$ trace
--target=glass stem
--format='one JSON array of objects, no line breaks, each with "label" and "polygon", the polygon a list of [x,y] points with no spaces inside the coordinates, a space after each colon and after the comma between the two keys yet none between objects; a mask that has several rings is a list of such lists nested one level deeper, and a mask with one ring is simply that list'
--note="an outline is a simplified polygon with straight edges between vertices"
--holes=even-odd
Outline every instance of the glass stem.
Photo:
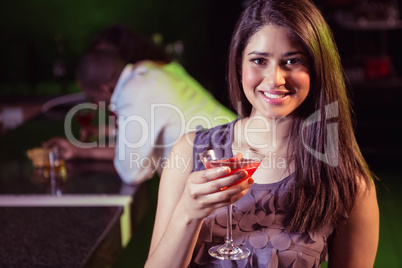
[{"label": "glass stem", "polygon": [[226,242],[229,243],[233,243],[232,234],[232,207],[233,205],[231,204],[227,206],[227,214],[228,212],[227,219],[227,229]]}]

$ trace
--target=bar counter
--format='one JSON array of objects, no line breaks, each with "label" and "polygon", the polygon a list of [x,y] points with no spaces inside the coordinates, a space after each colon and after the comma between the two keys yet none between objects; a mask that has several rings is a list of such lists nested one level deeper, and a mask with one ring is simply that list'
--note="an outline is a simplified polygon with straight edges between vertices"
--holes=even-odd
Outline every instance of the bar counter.
[{"label": "bar counter", "polygon": [[[115,262],[121,249],[120,230],[119,219],[122,212],[122,207],[0,207],[0,234],[1,240],[0,267],[105,267]],[[107,249],[102,254],[98,253],[99,248],[106,244]],[[94,265],[102,263],[100,266]]]},{"label": "bar counter", "polygon": [[64,119],[55,120],[39,115],[17,127],[0,135],[0,267],[111,267],[119,257],[119,255],[131,239],[132,230],[146,207],[146,202],[140,199],[147,194],[137,192],[142,186],[131,186],[123,183],[115,170],[112,162],[80,160],[67,162],[63,176],[47,176],[41,169],[36,169],[26,155],[27,150],[41,145],[41,143],[53,137],[64,135]]}]

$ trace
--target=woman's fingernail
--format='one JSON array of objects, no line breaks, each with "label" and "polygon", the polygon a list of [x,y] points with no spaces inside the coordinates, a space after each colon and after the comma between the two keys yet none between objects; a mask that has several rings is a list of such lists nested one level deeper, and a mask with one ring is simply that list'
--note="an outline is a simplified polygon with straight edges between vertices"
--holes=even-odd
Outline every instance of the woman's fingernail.
[{"label": "woman's fingernail", "polygon": [[253,178],[249,178],[248,181],[249,186],[250,185],[254,183],[254,179]]},{"label": "woman's fingernail", "polygon": [[225,166],[226,167],[222,167],[217,171],[227,173],[230,171],[230,168]]},{"label": "woman's fingernail", "polygon": [[237,174],[241,177],[246,177],[248,173],[246,172],[248,171],[242,170],[239,171],[235,173]]}]

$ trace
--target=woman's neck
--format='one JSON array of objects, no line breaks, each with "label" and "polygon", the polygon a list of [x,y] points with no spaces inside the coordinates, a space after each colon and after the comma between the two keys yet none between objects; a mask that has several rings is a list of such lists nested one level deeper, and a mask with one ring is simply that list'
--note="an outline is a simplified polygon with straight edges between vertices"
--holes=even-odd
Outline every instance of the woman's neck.
[{"label": "woman's neck", "polygon": [[234,132],[233,148],[240,151],[243,150],[252,149],[264,154],[265,156],[273,153],[282,155],[286,155],[288,147],[288,141],[289,133],[292,122],[291,116],[286,117],[269,119],[259,116],[251,116],[241,120],[235,125]]},{"label": "woman's neck", "polygon": [[257,116],[250,116],[250,117],[239,120],[234,127],[234,137],[232,145],[232,150],[234,154],[238,152],[243,152],[251,149],[264,155],[265,157],[257,171],[252,175],[256,183],[263,184],[271,183],[279,181],[285,178],[294,172],[295,167],[288,150],[289,146],[289,137],[292,120],[291,116],[273,119],[269,119]]}]

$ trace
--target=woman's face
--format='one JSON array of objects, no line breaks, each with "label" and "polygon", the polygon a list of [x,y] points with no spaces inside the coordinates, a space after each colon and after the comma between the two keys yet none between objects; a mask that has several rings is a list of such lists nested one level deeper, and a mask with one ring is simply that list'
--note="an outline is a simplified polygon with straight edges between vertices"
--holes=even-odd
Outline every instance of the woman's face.
[{"label": "woman's face", "polygon": [[309,92],[310,84],[310,75],[309,64],[307,54],[301,45],[290,38],[286,29],[282,27],[268,25],[263,27],[262,29],[252,36],[248,44],[243,52],[242,67],[242,83],[245,95],[253,107],[251,115],[259,115],[268,118],[276,118],[286,116],[292,113],[306,98]]}]

